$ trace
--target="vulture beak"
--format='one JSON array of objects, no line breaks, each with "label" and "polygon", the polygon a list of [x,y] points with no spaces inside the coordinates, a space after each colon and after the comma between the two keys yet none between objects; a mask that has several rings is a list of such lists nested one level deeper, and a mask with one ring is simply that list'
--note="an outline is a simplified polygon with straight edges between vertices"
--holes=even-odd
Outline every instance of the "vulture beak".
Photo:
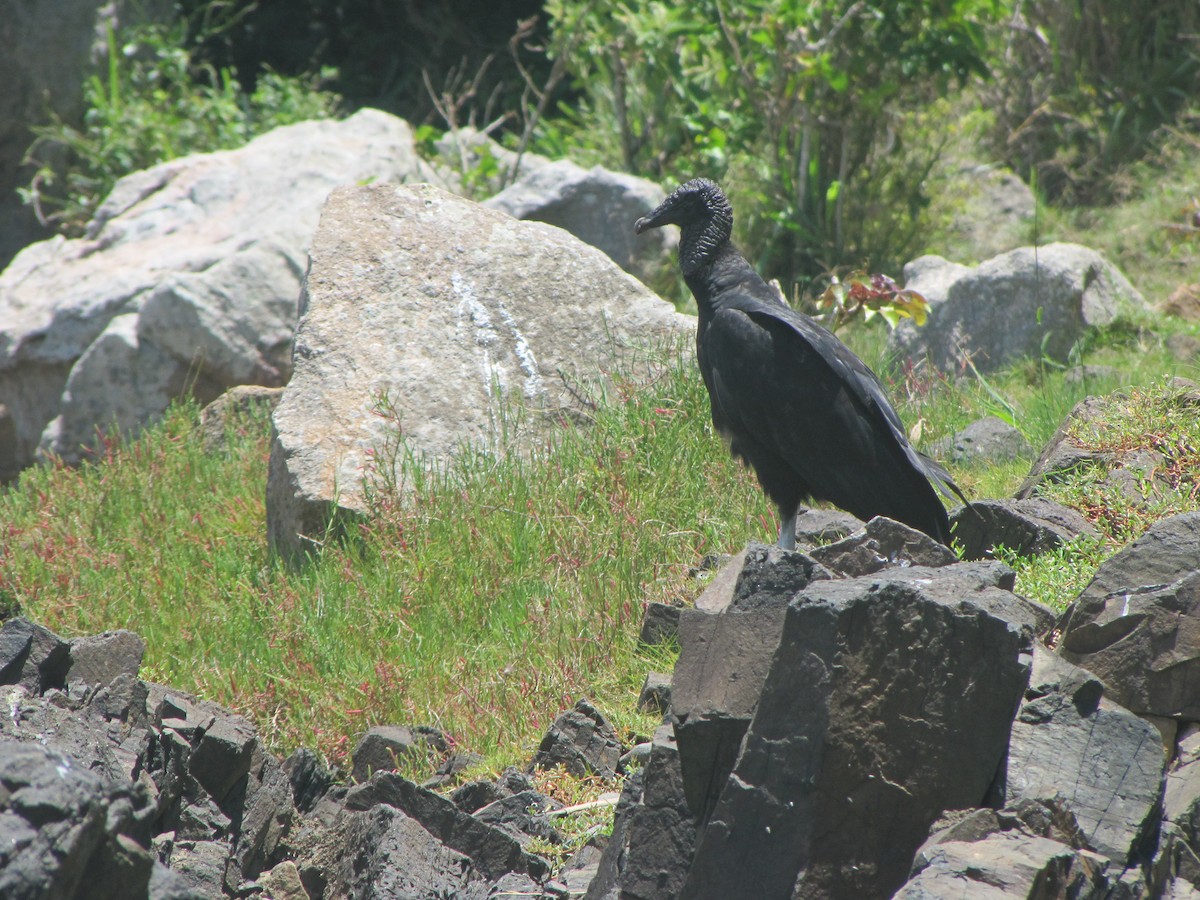
[{"label": "vulture beak", "polygon": [[656,226],[651,214],[640,218],[635,222],[634,229],[636,234],[640,234],[647,230]]}]

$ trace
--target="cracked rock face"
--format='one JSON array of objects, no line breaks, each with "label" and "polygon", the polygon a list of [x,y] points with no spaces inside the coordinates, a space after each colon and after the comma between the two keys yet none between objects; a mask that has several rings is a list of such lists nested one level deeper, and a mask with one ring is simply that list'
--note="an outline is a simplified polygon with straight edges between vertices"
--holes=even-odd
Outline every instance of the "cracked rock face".
[{"label": "cracked rock face", "polygon": [[[450,799],[378,766],[367,782],[341,786],[311,751],[298,751],[283,763],[265,748],[251,722],[214,704],[137,678],[144,643],[127,630],[67,640],[21,617],[0,624],[0,896],[6,900],[198,900],[216,897],[262,897],[331,900],[338,898],[452,897],[473,900],[540,896],[550,874],[546,860],[527,849],[535,837],[558,844],[563,838],[547,814],[562,804],[534,791],[528,777],[511,769],[494,782],[474,782]],[[562,758],[577,758],[613,778],[621,750],[609,721],[583,698],[552,728],[551,739]],[[419,725],[374,729],[357,754],[372,756],[371,746],[390,739],[417,736],[441,756],[450,750],[438,732]],[[585,888],[594,869],[594,859],[580,859],[570,877]],[[470,794],[487,805],[459,804]],[[546,899],[565,895],[547,884]]]}]

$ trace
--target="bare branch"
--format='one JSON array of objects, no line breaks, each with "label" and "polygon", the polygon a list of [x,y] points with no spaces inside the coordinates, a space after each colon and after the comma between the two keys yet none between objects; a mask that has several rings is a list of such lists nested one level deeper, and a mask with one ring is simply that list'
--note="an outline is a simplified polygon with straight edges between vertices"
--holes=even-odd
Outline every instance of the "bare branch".
[{"label": "bare branch", "polygon": [[534,80],[519,58],[519,45],[521,40],[529,35],[536,19],[532,19],[519,23],[518,32],[510,42],[510,48],[520,72],[530,92],[537,96],[538,102],[531,115],[524,109],[525,124],[507,181],[515,180],[523,157],[528,148],[537,125],[545,113],[556,90],[567,74],[565,61],[574,51],[582,37],[581,24],[596,4],[596,0],[591,0],[579,13],[562,46],[556,49],[551,71],[544,86],[539,89]]}]

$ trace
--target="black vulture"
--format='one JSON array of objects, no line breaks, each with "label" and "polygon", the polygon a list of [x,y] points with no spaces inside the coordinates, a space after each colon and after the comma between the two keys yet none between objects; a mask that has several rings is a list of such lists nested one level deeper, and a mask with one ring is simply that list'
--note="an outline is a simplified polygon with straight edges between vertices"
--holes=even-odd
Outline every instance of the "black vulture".
[{"label": "black vulture", "polygon": [[699,177],[682,185],[651,213],[635,222],[636,233],[673,223],[681,228],[679,251],[682,273],[698,304],[697,353],[699,367],[709,395],[713,425],[729,441],[731,452],[753,467],[765,493],[780,511],[779,546],[794,550],[796,514],[801,501],[826,500],[865,521],[881,514],[907,524],[948,546],[950,539],[948,516],[935,488],[963,496],[944,469],[909,444],[902,424],[877,376],[845,345],[813,319],[789,307],[756,272],[731,242],[732,206],[716,183]]}]

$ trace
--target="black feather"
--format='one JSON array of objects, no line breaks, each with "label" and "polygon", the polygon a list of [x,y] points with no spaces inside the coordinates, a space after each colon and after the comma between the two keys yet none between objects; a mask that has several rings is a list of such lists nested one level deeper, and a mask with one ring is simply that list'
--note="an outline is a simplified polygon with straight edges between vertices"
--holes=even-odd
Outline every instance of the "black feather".
[{"label": "black feather", "polygon": [[[790,528],[799,503],[814,499],[828,501],[865,521],[879,514],[901,521],[948,545],[950,538],[947,514],[935,488],[963,496],[942,466],[913,449],[878,377],[846,346],[817,322],[780,302],[777,293],[758,275],[731,242],[732,208],[718,185],[706,179],[694,179],[677,188],[659,207],[635,224],[636,232],[673,223],[681,227],[680,258],[682,271],[698,305],[697,357],[710,398],[713,424],[730,442],[731,451],[753,467],[766,494],[779,508],[781,521]],[[780,531],[780,544],[791,547],[795,537]]]}]

